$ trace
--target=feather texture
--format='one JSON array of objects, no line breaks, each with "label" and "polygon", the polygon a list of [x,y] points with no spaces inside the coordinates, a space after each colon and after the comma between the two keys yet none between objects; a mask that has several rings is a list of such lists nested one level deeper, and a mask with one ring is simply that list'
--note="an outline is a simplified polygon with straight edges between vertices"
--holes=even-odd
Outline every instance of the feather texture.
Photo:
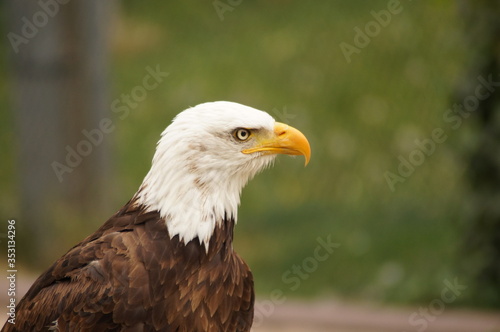
[{"label": "feather texture", "polygon": [[71,249],[39,277],[17,307],[16,325],[6,324],[2,331],[101,331],[149,331],[222,332],[249,331],[253,318],[254,295],[252,274],[247,266],[231,248],[234,220],[222,220],[214,231],[208,252],[197,238],[185,244],[176,235],[171,239],[165,223],[158,212],[145,212],[144,207],[130,202],[111,218],[96,232]]}]

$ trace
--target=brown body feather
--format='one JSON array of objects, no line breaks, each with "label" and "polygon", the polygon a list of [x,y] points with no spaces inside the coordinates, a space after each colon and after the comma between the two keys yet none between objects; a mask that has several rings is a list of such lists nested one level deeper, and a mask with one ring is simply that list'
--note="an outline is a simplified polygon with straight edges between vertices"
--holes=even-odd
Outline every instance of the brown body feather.
[{"label": "brown body feather", "polygon": [[177,236],[170,238],[165,222],[157,212],[145,212],[143,207],[129,202],[93,234],[71,249],[37,279],[16,309],[16,325],[6,323],[1,331],[77,331],[81,332],[102,331],[114,331],[215,332],[249,332],[253,318],[254,293],[252,275],[248,267],[232,249],[234,220],[224,220],[217,226],[211,238],[208,253],[196,238],[184,245]]}]

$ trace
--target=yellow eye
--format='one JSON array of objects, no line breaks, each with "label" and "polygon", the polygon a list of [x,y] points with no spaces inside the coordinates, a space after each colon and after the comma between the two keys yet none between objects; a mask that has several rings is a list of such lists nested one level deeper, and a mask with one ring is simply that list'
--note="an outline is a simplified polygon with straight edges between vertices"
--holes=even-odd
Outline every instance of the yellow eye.
[{"label": "yellow eye", "polygon": [[237,129],[236,129],[233,134],[236,139],[240,141],[245,141],[249,139],[251,135],[251,131],[247,129],[241,128]]}]

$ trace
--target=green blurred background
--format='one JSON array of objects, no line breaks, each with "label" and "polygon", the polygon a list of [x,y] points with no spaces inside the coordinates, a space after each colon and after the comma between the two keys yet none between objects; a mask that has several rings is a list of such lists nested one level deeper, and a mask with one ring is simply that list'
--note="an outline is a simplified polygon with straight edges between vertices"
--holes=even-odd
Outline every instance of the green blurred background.
[{"label": "green blurred background", "polygon": [[[485,289],[477,282],[474,264],[467,264],[467,237],[473,218],[469,204],[470,186],[467,175],[468,153],[478,140],[479,125],[475,117],[467,118],[456,131],[443,120],[444,113],[451,108],[475,61],[474,49],[467,38],[467,26],[461,8],[464,2],[448,1],[400,1],[399,12],[370,39],[370,43],[346,60],[340,45],[344,43],[355,44],[356,26],[362,29],[375,18],[370,11],[388,10],[388,1],[221,1],[230,9],[221,14],[216,7],[217,2],[181,2],[125,0],[117,3],[110,17],[109,88],[108,115],[116,126],[115,130],[104,138],[109,144],[110,171],[106,177],[105,207],[83,212],[57,201],[50,202],[43,228],[49,229],[50,239],[43,248],[29,247],[35,234],[21,231],[30,222],[23,219],[23,196],[20,188],[19,143],[15,109],[11,46],[5,37],[0,55],[7,69],[0,73],[0,133],[2,150],[0,208],[3,219],[16,218],[21,230],[18,234],[18,258],[25,271],[35,274],[100,225],[134,194],[148,170],[159,135],[177,113],[188,107],[207,101],[230,100],[267,111],[277,119],[300,129],[310,140],[313,152],[311,163],[304,169],[302,160],[280,156],[273,167],[257,177],[244,189],[234,247],[253,269],[258,296],[265,298],[278,288],[288,297],[340,298],[349,300],[403,304],[426,303],[440,295],[444,280],[457,280],[468,287],[453,305],[470,306],[500,306],[495,285]],[[392,191],[385,177],[387,171],[398,174],[399,156],[406,158],[417,148],[415,141],[430,138],[434,128],[442,128],[449,138],[409,176]],[[168,77],[123,119],[111,111],[111,102],[141,84],[147,67],[156,68],[169,73]],[[283,279],[283,274],[313,255],[318,236],[341,245],[293,290]],[[4,14],[2,35],[6,35],[8,17]],[[42,252],[42,258],[31,258],[30,251]]]}]

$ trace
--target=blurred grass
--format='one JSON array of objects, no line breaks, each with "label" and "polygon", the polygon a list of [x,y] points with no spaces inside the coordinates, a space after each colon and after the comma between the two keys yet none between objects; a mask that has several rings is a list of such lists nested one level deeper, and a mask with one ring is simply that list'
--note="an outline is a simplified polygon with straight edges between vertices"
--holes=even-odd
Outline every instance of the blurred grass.
[{"label": "blurred grass", "polygon": [[[109,208],[111,214],[134,193],[148,169],[160,133],[179,111],[205,101],[231,100],[265,110],[278,118],[285,111],[291,116],[285,120],[310,137],[313,153],[311,164],[304,169],[301,161],[281,156],[275,166],[252,181],[244,191],[236,233],[235,248],[253,269],[258,294],[265,296],[279,288],[288,296],[339,296],[363,300],[405,303],[430,301],[441,293],[443,280],[461,276],[458,267],[462,209],[464,165],[458,154],[464,147],[460,138],[468,129],[464,126],[457,132],[449,131],[441,117],[450,105],[450,94],[463,73],[468,54],[461,36],[462,27],[455,2],[447,1],[437,3],[401,1],[403,10],[364,48],[347,63],[339,47],[340,42],[353,43],[355,25],[361,27],[373,19],[369,11],[386,9],[387,1],[354,2],[322,1],[311,3],[284,0],[243,2],[220,20],[211,2],[144,2],[127,0],[122,3],[113,34],[112,70],[113,100],[142,82],[146,67],[158,66],[171,75],[123,120],[116,119],[117,129],[113,137],[115,149],[115,206]],[[17,205],[15,159],[13,115],[8,110],[7,76],[1,75],[0,82],[2,152],[6,161],[1,164],[2,194],[0,208],[9,213]],[[384,171],[397,172],[398,155],[406,157],[415,147],[414,140],[428,138],[435,127],[442,127],[450,136],[405,183],[397,184],[395,193],[391,192],[384,178]],[[317,238],[329,236],[341,246],[293,292],[282,279],[283,274],[313,254]],[[96,220],[86,226],[89,233],[105,220]],[[464,303],[473,303],[473,297],[464,296]]]}]

